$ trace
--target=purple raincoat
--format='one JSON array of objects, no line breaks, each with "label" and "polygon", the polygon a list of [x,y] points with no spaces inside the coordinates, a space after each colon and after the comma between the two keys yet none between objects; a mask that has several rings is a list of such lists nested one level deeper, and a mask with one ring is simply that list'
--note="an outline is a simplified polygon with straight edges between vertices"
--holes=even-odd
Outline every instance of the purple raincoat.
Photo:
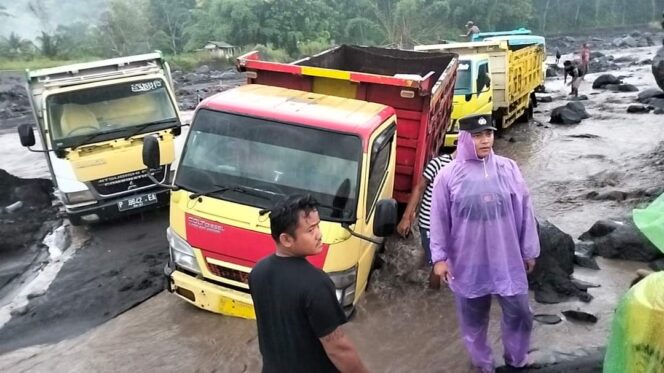
[{"label": "purple raincoat", "polygon": [[432,262],[447,261],[452,275],[450,286],[454,293],[465,298],[475,298],[490,294],[505,296],[528,294],[528,283],[523,260],[538,258],[540,250],[536,223],[528,189],[515,162],[492,153],[483,160],[477,157],[471,133],[461,130],[455,160],[442,170],[434,181],[430,234]]}]

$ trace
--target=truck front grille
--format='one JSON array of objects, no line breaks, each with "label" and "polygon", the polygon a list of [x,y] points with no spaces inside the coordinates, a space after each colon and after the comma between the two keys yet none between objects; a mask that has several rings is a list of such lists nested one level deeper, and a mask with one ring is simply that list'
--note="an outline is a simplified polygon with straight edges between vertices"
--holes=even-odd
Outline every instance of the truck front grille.
[{"label": "truck front grille", "polygon": [[211,273],[217,276],[230,280],[246,284],[248,285],[248,281],[249,273],[229,268],[221,266],[211,263],[207,263],[209,269]]},{"label": "truck front grille", "polygon": [[[147,177],[145,169],[131,172],[95,180],[91,182],[92,186],[99,195],[106,196],[128,192],[149,186],[154,183]],[[153,176],[159,181],[164,182],[167,171],[167,166],[163,166],[158,170],[152,172]]]}]

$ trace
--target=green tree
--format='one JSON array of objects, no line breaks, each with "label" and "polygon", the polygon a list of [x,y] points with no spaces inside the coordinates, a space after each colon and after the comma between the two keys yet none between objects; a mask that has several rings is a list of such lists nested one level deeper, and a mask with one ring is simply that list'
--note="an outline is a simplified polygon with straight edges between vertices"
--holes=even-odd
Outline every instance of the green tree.
[{"label": "green tree", "polygon": [[101,45],[105,56],[121,56],[148,52],[152,50],[152,45],[150,41],[149,32],[152,28],[148,21],[147,0],[111,0],[108,10],[101,16],[101,20],[96,31],[96,38]]},{"label": "green tree", "polygon": [[148,10],[150,15],[150,21],[155,30],[153,40],[157,47],[169,50],[174,54],[182,52],[187,42],[185,29],[191,21],[192,16],[192,12],[196,5],[196,0],[149,0]]},{"label": "green tree", "polygon": [[22,57],[30,57],[34,50],[34,45],[28,40],[22,38],[17,34],[13,32],[6,38],[0,39],[0,50],[2,51],[2,55],[6,56],[11,59]]}]

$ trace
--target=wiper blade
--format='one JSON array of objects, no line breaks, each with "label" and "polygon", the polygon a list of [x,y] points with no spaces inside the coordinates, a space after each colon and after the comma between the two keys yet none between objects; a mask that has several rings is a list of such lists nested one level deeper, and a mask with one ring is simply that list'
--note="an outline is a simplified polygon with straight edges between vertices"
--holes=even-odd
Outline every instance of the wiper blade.
[{"label": "wiper blade", "polygon": [[233,191],[237,192],[268,200],[272,199],[262,194],[252,192],[255,190],[258,191],[271,193],[271,192],[258,189],[251,188],[238,185],[228,186],[230,185],[215,185],[216,188],[203,192],[197,192],[190,195],[189,198],[192,200],[198,198],[202,196],[208,196],[212,194],[222,193],[228,191]]},{"label": "wiper blade", "polygon": [[73,150],[74,150],[79,147],[87,144],[94,139],[103,134],[107,134],[112,132],[98,132],[93,134],[92,134],[87,137],[75,145],[70,148]]},{"label": "wiper blade", "polygon": [[140,133],[148,127],[153,125],[162,124],[164,123],[176,121],[176,118],[171,118],[173,119],[169,119],[152,122],[146,123],[141,125],[133,132],[129,135],[124,138],[124,140],[128,140],[132,137]]}]

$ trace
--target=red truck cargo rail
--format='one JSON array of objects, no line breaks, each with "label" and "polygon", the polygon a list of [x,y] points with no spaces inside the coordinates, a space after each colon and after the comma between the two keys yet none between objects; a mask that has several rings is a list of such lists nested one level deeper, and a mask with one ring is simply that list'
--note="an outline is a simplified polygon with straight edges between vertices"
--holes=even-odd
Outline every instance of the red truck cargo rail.
[{"label": "red truck cargo rail", "polygon": [[443,144],[444,136],[450,125],[458,56],[452,53],[426,53],[393,49],[343,45],[289,64],[260,60],[259,52],[252,52],[237,58],[237,70],[246,72],[248,84],[261,84],[375,102],[393,107],[397,114],[397,161],[393,198],[402,203],[406,203],[427,162],[436,155]]}]

